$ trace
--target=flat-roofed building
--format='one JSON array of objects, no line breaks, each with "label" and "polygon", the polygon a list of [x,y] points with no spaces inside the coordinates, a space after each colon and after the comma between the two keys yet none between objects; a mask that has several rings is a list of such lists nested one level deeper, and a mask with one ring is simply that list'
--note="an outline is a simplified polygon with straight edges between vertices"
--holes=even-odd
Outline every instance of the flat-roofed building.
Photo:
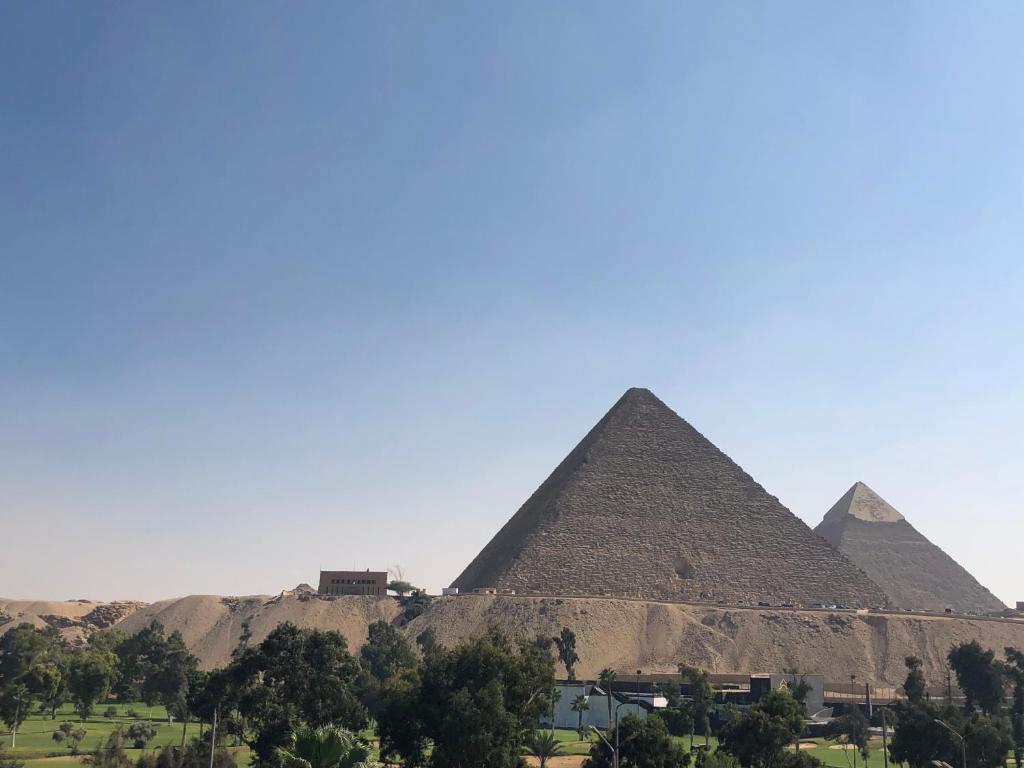
[{"label": "flat-roofed building", "polygon": [[318,592],[322,595],[360,595],[383,596],[387,595],[387,572],[375,572],[367,571],[321,571]]}]

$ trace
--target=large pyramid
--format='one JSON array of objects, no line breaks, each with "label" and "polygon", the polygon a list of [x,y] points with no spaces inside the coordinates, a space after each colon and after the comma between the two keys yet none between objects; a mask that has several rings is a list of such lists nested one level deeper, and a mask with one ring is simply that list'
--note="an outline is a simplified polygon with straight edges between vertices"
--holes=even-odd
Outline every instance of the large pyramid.
[{"label": "large pyramid", "polygon": [[968,572],[943,551],[915,529],[901,514],[862,482],[856,482],[832,507],[815,530],[861,568],[885,591],[893,605],[904,608],[940,611],[948,607],[958,611],[983,613],[1002,610],[1006,607]]},{"label": "large pyramid", "polygon": [[885,594],[860,570],[818,536],[723,453],[646,389],[629,389],[485,547],[452,585],[462,590],[493,587],[546,595],[610,595],[686,601],[719,601],[731,604],[769,603],[803,605],[832,602],[868,607],[885,605]]}]

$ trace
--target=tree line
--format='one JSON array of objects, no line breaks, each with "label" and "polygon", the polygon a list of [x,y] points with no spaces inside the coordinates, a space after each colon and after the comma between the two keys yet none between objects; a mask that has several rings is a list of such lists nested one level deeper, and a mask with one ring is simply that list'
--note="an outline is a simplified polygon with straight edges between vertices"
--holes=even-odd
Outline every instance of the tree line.
[{"label": "tree line", "polygon": [[[227,666],[204,672],[178,632],[167,633],[157,621],[133,636],[115,629],[93,635],[83,648],[67,648],[55,630],[22,625],[0,637],[0,717],[14,734],[33,706],[56,718],[58,707],[69,702],[83,721],[108,699],[164,705],[169,720],[183,723],[181,744],[144,757],[138,768],[198,768],[209,765],[211,745],[246,745],[257,768],[333,768],[365,762],[370,747],[360,735],[374,722],[382,760],[397,760],[406,768],[521,768],[523,752],[532,752],[544,761],[559,750],[552,732],[537,728],[542,716],[552,715],[556,704],[555,667],[559,662],[573,680],[578,659],[573,631],[565,629],[557,636],[514,641],[497,630],[452,648],[442,647],[430,628],[410,642],[394,625],[380,620],[370,626],[367,641],[356,655],[340,633],[281,624],[257,644],[246,626]],[[806,685],[771,692],[746,709],[719,706],[707,671],[679,666],[687,697],[676,682],[658,686],[669,707],[644,718],[628,715],[618,724],[621,768],[682,768],[697,760],[699,768],[815,768],[820,763],[800,750],[787,749],[804,735]],[[999,768],[1011,748],[1019,764],[1024,754],[1024,654],[1008,647],[1002,659],[974,642],[956,646],[947,654],[950,671],[964,695],[964,706],[954,706],[951,688],[944,702],[929,699],[920,659],[907,657],[906,700],[877,711],[890,731],[889,758],[914,768],[927,768],[937,759],[959,768]],[[117,731],[92,758],[98,768],[130,768],[124,744],[145,745],[148,734]],[[832,724],[833,732],[867,756],[868,722],[855,707]],[[586,764],[589,768],[610,768],[615,726],[593,742]],[[708,744],[715,718],[719,750],[694,749],[695,732]],[[185,725],[191,721],[209,736],[186,743]],[[614,688],[615,672],[606,668],[599,677],[605,688]],[[234,763],[222,749],[215,768],[227,768]],[[66,739],[74,739],[75,725],[61,724]],[[957,734],[963,736],[967,759],[964,767]],[[317,763],[323,755],[334,755],[330,766]],[[689,735],[689,749],[672,737]],[[585,703],[573,706],[581,722]]]}]

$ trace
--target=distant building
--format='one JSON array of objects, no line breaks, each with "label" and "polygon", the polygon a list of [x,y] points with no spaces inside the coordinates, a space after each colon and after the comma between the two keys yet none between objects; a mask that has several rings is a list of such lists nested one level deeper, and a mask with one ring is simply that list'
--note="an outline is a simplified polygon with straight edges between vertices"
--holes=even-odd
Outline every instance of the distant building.
[{"label": "distant building", "polygon": [[321,571],[318,592],[322,595],[358,595],[385,596],[387,592],[387,572],[374,572],[367,571]]},{"label": "distant building", "polygon": [[1016,604],[1016,610],[1019,612],[1024,612],[1024,601],[1017,601]]},{"label": "distant building", "polygon": [[[571,709],[577,697],[582,696],[586,699],[589,708],[583,712],[582,723],[584,728],[592,726],[604,731],[609,725],[608,700],[611,695],[612,725],[617,712],[620,720],[631,714],[643,719],[649,712],[667,707],[667,699],[653,692],[619,691],[608,693],[595,683],[583,681],[559,681],[554,684],[560,695],[555,706],[553,724],[555,728],[575,730],[580,720],[579,713]],[[552,727],[551,712],[546,712],[541,717],[539,723],[542,727]]]},{"label": "distant building", "polygon": [[806,711],[810,716],[824,708],[825,684],[823,674],[813,674],[772,673],[774,674],[751,674],[750,679],[750,703],[757,703],[768,691],[784,688],[792,692],[797,686],[803,684],[806,689],[804,699]]}]

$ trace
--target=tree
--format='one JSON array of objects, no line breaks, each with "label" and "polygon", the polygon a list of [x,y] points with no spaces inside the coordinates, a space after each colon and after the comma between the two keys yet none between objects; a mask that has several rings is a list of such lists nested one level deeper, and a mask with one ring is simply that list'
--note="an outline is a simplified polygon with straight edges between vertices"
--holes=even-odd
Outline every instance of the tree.
[{"label": "tree", "polygon": [[163,625],[154,619],[149,625],[132,635],[123,634],[111,638],[112,648],[118,660],[119,677],[113,687],[113,692],[120,700],[133,701],[143,700],[151,706],[159,702],[153,684],[147,685],[147,679],[153,676],[156,670],[160,665],[167,641]]},{"label": "tree", "polygon": [[416,656],[409,643],[392,625],[380,619],[369,626],[367,642],[363,646],[360,652],[360,659],[368,671],[381,683],[402,669],[414,667],[416,663]]},{"label": "tree", "polygon": [[579,733],[581,740],[584,738],[584,732],[582,724],[582,719],[585,712],[589,711],[589,703],[587,697],[584,695],[577,695],[574,699],[571,705],[571,710],[577,713],[578,717],[578,723],[577,732]]},{"label": "tree", "polygon": [[443,649],[425,658],[419,668],[404,670],[386,683],[383,692],[384,705],[378,719],[382,758],[397,756],[405,768],[421,768],[429,763],[432,768],[459,768],[466,766],[496,768],[519,768],[524,734],[534,731],[538,719],[548,708],[548,696],[554,681],[554,659],[533,641],[524,641],[514,645],[502,634],[492,630],[485,636],[450,649]]},{"label": "tree", "polygon": [[235,648],[232,652],[232,658],[235,658],[244,652],[248,648],[252,638],[251,623],[251,619],[244,619],[241,624],[241,631],[238,642]]},{"label": "tree", "polygon": [[66,721],[61,723],[57,730],[52,733],[52,740],[58,743],[66,743],[70,750],[71,755],[78,755],[80,744],[87,734],[86,730],[69,721]]},{"label": "tree", "polygon": [[317,728],[305,727],[296,732],[293,736],[290,748],[278,750],[282,763],[286,768],[362,768],[367,765],[369,754],[368,746],[355,734],[337,726],[322,726]]},{"label": "tree", "polygon": [[802,707],[785,688],[768,692],[755,704],[726,723],[719,735],[720,748],[733,755],[744,768],[774,768],[782,763],[786,746],[798,738],[803,728]]},{"label": "tree", "polygon": [[[619,724],[620,762],[621,768],[682,768],[690,763],[690,755],[681,744],[674,742],[660,717],[651,716],[641,719],[630,713]],[[607,746],[602,742],[595,742],[592,746],[588,757],[584,764],[584,768],[612,768],[613,762]]]},{"label": "tree", "polygon": [[563,754],[562,750],[562,746],[554,736],[552,732],[546,731],[533,731],[526,740],[525,749],[528,754],[537,758],[539,762],[539,768],[545,768],[548,759]]},{"label": "tree", "polygon": [[415,642],[423,656],[428,656],[441,648],[436,632],[433,627],[428,627],[416,636]]},{"label": "tree", "polygon": [[663,719],[670,734],[674,736],[681,737],[688,735],[692,737],[693,729],[693,718],[691,708],[683,705],[673,708],[666,708],[657,714]]},{"label": "tree", "polygon": [[976,640],[953,647],[948,654],[948,661],[956,675],[958,684],[965,696],[967,712],[972,712],[977,708],[989,715],[997,714],[1004,698],[1004,677],[1002,665],[996,658],[993,651],[983,649]]},{"label": "tree", "polygon": [[567,676],[570,681],[575,681],[575,675],[574,668],[579,659],[576,650],[576,637],[573,631],[568,628],[563,628],[558,637],[551,638],[557,650],[558,657],[566,670]]},{"label": "tree", "polygon": [[975,715],[967,723],[963,733],[965,739],[968,764],[973,768],[1004,768],[1007,754],[1013,747],[1013,743],[1006,718],[987,717]]},{"label": "tree", "polygon": [[112,652],[99,648],[91,647],[73,657],[69,666],[68,688],[76,711],[83,722],[91,715],[96,704],[106,698],[109,693],[116,674],[116,658]]},{"label": "tree", "polygon": [[6,724],[12,735],[12,748],[16,747],[17,730],[27,718],[31,708],[31,698],[28,688],[20,683],[8,683],[0,693],[0,719]]},{"label": "tree", "polygon": [[135,749],[144,749],[148,743],[156,736],[157,730],[151,721],[147,721],[137,720],[130,724],[125,731],[125,736],[132,742]]},{"label": "tree", "polygon": [[[689,683],[690,693],[693,703],[693,718],[695,727],[699,725],[705,737],[705,746],[709,746],[709,738],[711,729],[710,714],[712,709],[714,692],[710,682],[709,674],[705,671],[685,665],[679,665],[679,672]],[[692,751],[693,743],[693,731],[691,731],[690,746]]]},{"label": "tree", "polygon": [[961,715],[952,707],[940,709],[925,700],[917,704],[910,702],[898,702],[893,708],[896,720],[889,746],[890,758],[897,763],[907,763],[913,768],[928,768],[934,760],[940,760],[949,764],[960,766],[960,746],[953,735],[936,721],[940,719],[959,731]]},{"label": "tree", "polygon": [[613,719],[613,703],[612,686],[617,678],[617,673],[610,668],[603,668],[599,674],[599,682],[602,689],[606,693],[606,697],[608,710],[608,723],[611,724]]},{"label": "tree", "polygon": [[907,698],[910,702],[917,703],[923,701],[926,691],[926,684],[922,669],[923,663],[919,657],[912,655],[905,657],[905,666],[909,670],[903,686]]},{"label": "tree", "polygon": [[414,590],[415,588],[411,583],[405,580],[397,579],[393,579],[388,584],[387,589],[396,593],[397,593],[399,597],[403,597]]},{"label": "tree", "polygon": [[1011,728],[1014,756],[1017,768],[1021,768],[1024,758],[1024,653],[1013,647],[1006,647],[1005,654],[1007,659],[1006,672],[1013,686],[1011,713]]},{"label": "tree", "polygon": [[21,683],[35,662],[61,643],[55,629],[39,630],[27,622],[10,629],[0,637],[0,688],[16,683]]},{"label": "tree", "polygon": [[290,623],[281,623],[258,646],[245,648],[224,671],[229,698],[246,724],[245,737],[257,763],[273,765],[279,762],[278,748],[289,749],[292,734],[301,722],[313,727],[337,724],[356,733],[368,724],[367,710],[359,701],[356,689],[361,664],[349,653],[346,639],[337,632],[301,629]]},{"label": "tree", "polygon": [[831,723],[829,728],[828,739],[838,741],[854,747],[853,761],[856,768],[856,760],[858,753],[862,756],[866,766],[869,756],[868,746],[869,734],[868,722],[858,707],[854,706],[849,708],[842,716]]}]

